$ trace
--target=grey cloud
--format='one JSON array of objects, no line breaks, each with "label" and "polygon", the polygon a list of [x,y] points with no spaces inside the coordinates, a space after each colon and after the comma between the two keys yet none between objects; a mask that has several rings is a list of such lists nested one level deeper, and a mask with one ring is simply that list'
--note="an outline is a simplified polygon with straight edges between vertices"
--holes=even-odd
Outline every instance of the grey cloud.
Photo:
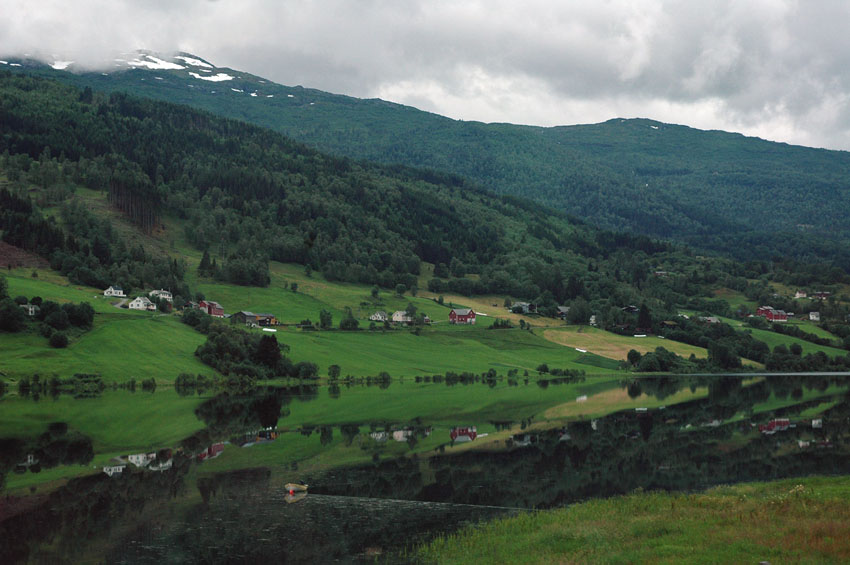
[{"label": "grey cloud", "polygon": [[791,0],[631,2],[627,1],[564,3],[545,1],[393,1],[387,0],[310,2],[177,0],[93,2],[62,2],[47,0],[37,5],[17,1],[0,21],[0,54],[37,51],[92,64],[109,60],[115,52],[141,47],[164,52],[187,49],[217,64],[248,71],[285,84],[298,84],[367,98],[388,91],[404,102],[461,118],[554,124],[571,117],[591,116],[601,119],[653,110],[655,120],[688,122],[688,116],[705,121],[693,125],[736,130],[780,140],[850,149],[847,96],[850,91],[850,38],[845,30],[850,4],[836,1],[805,3]]}]

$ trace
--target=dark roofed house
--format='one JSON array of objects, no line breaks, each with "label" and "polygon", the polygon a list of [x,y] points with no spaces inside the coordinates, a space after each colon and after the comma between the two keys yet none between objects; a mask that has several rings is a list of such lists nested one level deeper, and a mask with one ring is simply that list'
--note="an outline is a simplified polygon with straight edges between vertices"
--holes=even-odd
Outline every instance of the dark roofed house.
[{"label": "dark roofed house", "polygon": [[253,313],[249,311],[240,311],[233,314],[232,317],[237,323],[248,325],[257,323],[257,319],[258,315]]}]

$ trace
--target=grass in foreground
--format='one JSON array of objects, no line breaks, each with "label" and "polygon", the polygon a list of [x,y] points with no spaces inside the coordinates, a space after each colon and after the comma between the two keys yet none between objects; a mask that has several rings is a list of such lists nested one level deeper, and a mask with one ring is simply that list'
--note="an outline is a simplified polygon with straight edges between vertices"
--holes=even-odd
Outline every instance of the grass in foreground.
[{"label": "grass in foreground", "polygon": [[850,477],[822,478],[817,477],[715,488],[700,494],[637,493],[605,500],[595,500],[558,510],[533,513],[497,520],[478,528],[469,528],[457,534],[439,538],[417,550],[416,557],[427,563],[571,563],[575,562],[604,563],[754,563],[761,562],[847,563],[850,556]]}]

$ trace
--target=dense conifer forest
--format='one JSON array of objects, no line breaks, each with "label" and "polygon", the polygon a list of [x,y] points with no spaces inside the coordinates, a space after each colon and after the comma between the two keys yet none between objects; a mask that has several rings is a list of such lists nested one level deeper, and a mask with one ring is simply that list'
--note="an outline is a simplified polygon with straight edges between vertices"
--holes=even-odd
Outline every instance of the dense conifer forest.
[{"label": "dense conifer forest", "polygon": [[380,100],[361,100],[307,88],[282,86],[241,71],[222,70],[236,77],[225,88],[192,78],[185,70],[149,71],[138,69],[111,72],[69,73],[24,60],[25,70],[108,91],[127,91],[159,99],[189,104],[221,115],[265,126],[330,153],[378,162],[428,168],[459,175],[497,193],[521,196],[586,219],[590,223],[610,230],[635,232],[685,242],[697,248],[719,251],[740,260],[770,260],[776,257],[833,262],[850,269],[848,208],[850,153],[799,147],[718,131],[704,131],[642,119],[613,119],[601,124],[547,128],[459,121]]}]

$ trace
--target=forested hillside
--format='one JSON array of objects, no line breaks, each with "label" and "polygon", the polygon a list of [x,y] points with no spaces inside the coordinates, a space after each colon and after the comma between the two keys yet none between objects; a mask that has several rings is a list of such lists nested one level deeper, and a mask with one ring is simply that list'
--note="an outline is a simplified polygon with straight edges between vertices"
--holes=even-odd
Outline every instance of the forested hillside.
[{"label": "forested hillside", "polygon": [[242,72],[225,69],[199,69],[231,78],[218,83],[187,69],[146,70],[141,68],[79,74],[57,71],[30,61],[27,71],[53,75],[78,85],[107,90],[123,90],[161,99],[189,104],[218,114],[266,126],[331,153],[386,163],[396,163],[457,174],[496,192],[527,197],[611,230],[635,232],[683,241],[700,248],[717,250],[742,260],[787,257],[804,260],[836,261],[844,269],[850,268],[850,216],[847,203],[850,199],[850,154],[785,145],[723,132],[708,132],[646,120],[611,120],[602,124],[548,128],[457,121],[407,107],[378,100],[362,100],[299,87],[284,87]]},{"label": "forested hillside", "polygon": [[[456,177],[411,169],[392,169],[325,155],[271,131],[170,104],[115,93],[104,95],[29,76],[7,73],[0,75],[0,166],[11,182],[10,190],[0,192],[4,203],[0,223],[5,242],[49,256],[53,266],[77,280],[97,287],[118,283],[134,288],[148,283],[180,289],[184,267],[178,258],[150,257],[147,250],[126,245],[105,220],[65,200],[76,184],[108,193],[109,201],[144,231],[156,235],[163,213],[178,218],[189,242],[212,256],[211,275],[240,285],[268,285],[268,260],[300,263],[320,271],[329,279],[411,288],[417,284],[421,261],[434,263],[438,287],[467,294],[500,292],[552,304],[582,296],[635,295],[654,267],[665,261],[671,265],[695,262],[680,251],[645,238],[606,233],[521,199],[491,194]],[[35,203],[24,190],[29,182],[42,188]],[[718,270],[728,273],[736,267],[720,261]]]}]

